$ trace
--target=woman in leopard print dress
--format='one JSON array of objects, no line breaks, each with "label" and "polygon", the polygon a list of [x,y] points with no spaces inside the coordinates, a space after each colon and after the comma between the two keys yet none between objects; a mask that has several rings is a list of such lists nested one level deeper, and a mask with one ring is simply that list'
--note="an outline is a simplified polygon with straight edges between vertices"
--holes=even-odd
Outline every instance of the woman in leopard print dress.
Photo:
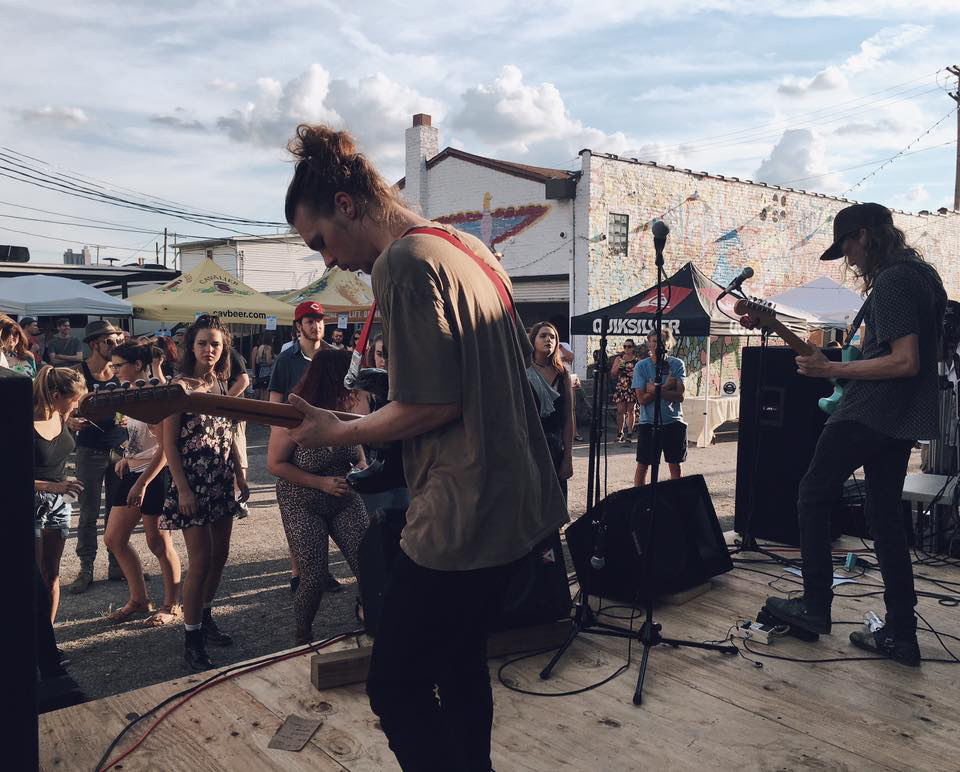
[{"label": "woman in leopard print dress", "polygon": [[[285,430],[273,429],[268,448],[268,470],[277,477],[277,499],[287,540],[300,571],[300,582],[294,596],[295,644],[312,642],[312,625],[321,601],[328,567],[327,536],[331,537],[345,558],[352,572],[357,576],[359,545],[369,523],[365,507],[358,494],[350,489],[345,479],[352,467],[365,463],[361,446],[309,449],[298,447]],[[312,405],[357,413],[366,403],[357,393],[346,390],[342,383],[351,359],[351,352],[344,350],[321,350],[316,353],[304,378],[293,391]]]}]

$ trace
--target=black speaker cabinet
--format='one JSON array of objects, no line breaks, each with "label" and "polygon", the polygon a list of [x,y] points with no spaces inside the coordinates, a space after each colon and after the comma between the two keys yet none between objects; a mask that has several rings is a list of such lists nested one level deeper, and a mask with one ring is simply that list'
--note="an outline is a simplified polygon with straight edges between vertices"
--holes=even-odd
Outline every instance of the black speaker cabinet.
[{"label": "black speaker cabinet", "polygon": [[[581,587],[590,594],[633,604],[645,603],[648,598],[689,589],[734,568],[703,476],[695,475],[674,480],[664,480],[658,483],[652,534],[649,516],[652,486],[627,489],[611,494],[602,501],[592,515],[584,515],[566,529],[565,536]],[[597,523],[602,521],[607,526],[601,550],[605,561],[605,567],[597,571],[590,564],[597,545]],[[643,582],[649,569],[649,585]]]},{"label": "black speaker cabinet", "polygon": [[4,753],[10,768],[35,769],[38,762],[37,678],[37,572],[33,528],[33,434],[32,383],[30,379],[5,368],[0,368],[0,419],[3,423],[5,454],[0,470],[0,488],[3,492],[7,549],[0,565],[0,578],[7,589],[6,612],[13,623],[7,629],[1,679],[4,686],[0,707],[6,716],[8,742],[4,743]]},{"label": "black speaker cabinet", "polygon": [[[558,531],[537,545],[526,560],[522,561],[508,583],[504,606],[497,614],[490,627],[493,632],[552,622],[568,618],[572,606],[566,565]],[[365,631],[375,638],[381,613],[383,598],[393,564],[400,549],[400,536],[405,520],[405,510],[401,509],[378,510],[360,544],[358,582],[363,609]]]},{"label": "black speaker cabinet", "polygon": [[[739,429],[735,503],[735,529],[739,534],[799,546],[797,498],[799,484],[809,465],[827,417],[817,406],[818,399],[832,393],[833,385],[828,379],[804,377],[797,372],[794,352],[787,347],[770,346],[765,349],[747,346],[742,350]],[[832,360],[840,360],[840,349],[824,349],[823,353]],[[834,517],[831,524],[834,538],[840,535],[840,520]]]}]

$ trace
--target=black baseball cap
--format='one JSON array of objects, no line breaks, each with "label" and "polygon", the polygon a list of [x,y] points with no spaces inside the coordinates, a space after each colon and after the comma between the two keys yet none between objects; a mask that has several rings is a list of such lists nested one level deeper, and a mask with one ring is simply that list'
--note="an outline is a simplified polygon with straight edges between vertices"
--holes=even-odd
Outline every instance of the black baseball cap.
[{"label": "black baseball cap", "polygon": [[892,212],[883,205],[875,203],[864,203],[852,205],[841,210],[835,215],[833,223],[833,244],[821,255],[820,260],[826,261],[838,259],[843,256],[842,249],[843,240],[863,228],[881,225],[893,225]]}]

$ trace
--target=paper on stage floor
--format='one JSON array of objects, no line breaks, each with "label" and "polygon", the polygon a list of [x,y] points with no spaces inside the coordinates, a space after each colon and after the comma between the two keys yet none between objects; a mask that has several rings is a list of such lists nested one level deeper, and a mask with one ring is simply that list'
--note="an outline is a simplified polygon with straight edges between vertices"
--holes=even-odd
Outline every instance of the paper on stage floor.
[{"label": "paper on stage floor", "polygon": [[[835,575],[834,573],[832,587],[848,583],[856,583],[853,578]],[[802,577],[802,573],[800,569],[789,567],[784,571]]]},{"label": "paper on stage floor", "polygon": [[289,715],[268,744],[268,748],[292,751],[299,751],[303,748],[323,722],[323,719],[309,719],[294,715]]}]

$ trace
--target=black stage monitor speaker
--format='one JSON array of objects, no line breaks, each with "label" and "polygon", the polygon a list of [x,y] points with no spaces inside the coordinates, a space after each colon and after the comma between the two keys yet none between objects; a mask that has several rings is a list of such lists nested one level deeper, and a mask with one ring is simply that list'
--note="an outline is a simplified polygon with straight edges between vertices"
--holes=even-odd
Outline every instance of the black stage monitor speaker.
[{"label": "black stage monitor speaker", "polygon": [[[565,561],[558,531],[541,542],[519,566],[517,572],[511,579],[505,596],[506,602],[493,622],[491,630],[498,631],[552,622],[568,618],[572,605]],[[401,509],[378,510],[360,544],[358,585],[363,606],[364,626],[367,633],[375,637],[381,612],[383,597],[394,561],[400,549],[399,542],[405,519],[405,510]]]},{"label": "black stage monitor speaker", "polygon": [[[581,587],[589,593],[631,604],[645,603],[651,590],[653,597],[689,589],[732,569],[733,565],[703,476],[695,475],[658,483],[656,510],[647,556],[650,561],[650,587],[644,588],[645,562],[640,552],[646,548],[650,524],[648,510],[653,486],[626,489],[612,494],[599,503],[594,517],[584,515],[566,529],[565,536]],[[590,565],[597,543],[594,521],[602,518],[607,525],[601,551],[605,562],[604,568],[597,570]]]},{"label": "black stage monitor speaker", "polygon": [[[834,385],[826,379],[802,376],[797,371],[794,352],[787,347],[771,346],[764,349],[746,346],[742,352],[735,508],[735,529],[739,534],[799,546],[797,499],[799,483],[808,468],[827,417],[818,407],[818,399],[831,394]],[[832,360],[840,360],[840,349],[824,349],[823,353]],[[834,538],[840,534],[838,518],[833,518]]]}]

